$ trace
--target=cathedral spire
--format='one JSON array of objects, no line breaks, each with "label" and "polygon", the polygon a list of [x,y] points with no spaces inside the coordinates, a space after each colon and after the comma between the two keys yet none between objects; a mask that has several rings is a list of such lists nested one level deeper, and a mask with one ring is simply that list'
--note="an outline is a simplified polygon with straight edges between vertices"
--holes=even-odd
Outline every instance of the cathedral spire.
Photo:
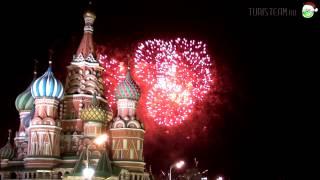
[{"label": "cathedral spire", "polygon": [[81,41],[76,53],[75,59],[72,61],[79,62],[86,61],[92,63],[97,63],[97,61],[95,58],[95,53],[92,36],[93,32],[93,24],[96,18],[96,15],[90,10],[86,10],[83,16],[85,24],[84,27],[84,33]]}]

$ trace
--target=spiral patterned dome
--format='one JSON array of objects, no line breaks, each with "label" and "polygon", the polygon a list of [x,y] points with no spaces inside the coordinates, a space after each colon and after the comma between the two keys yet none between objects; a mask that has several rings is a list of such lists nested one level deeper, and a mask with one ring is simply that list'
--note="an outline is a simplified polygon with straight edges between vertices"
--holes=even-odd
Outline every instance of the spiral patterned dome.
[{"label": "spiral patterned dome", "polygon": [[16,108],[19,112],[24,111],[31,111],[34,101],[34,99],[31,93],[31,84],[27,89],[17,96],[16,100],[15,101],[15,106]]},{"label": "spiral patterned dome", "polygon": [[34,99],[31,93],[31,89],[32,85],[36,78],[36,72],[34,72],[34,78],[31,83],[26,90],[19,94],[16,99],[15,102],[15,106],[16,108],[19,112],[24,111],[31,111],[33,106],[34,100]]},{"label": "spiral patterned dome", "polygon": [[92,104],[86,108],[82,110],[81,110],[80,114],[80,118],[85,121],[96,121],[101,122],[110,121],[112,118],[112,112],[108,109],[103,109],[100,105],[99,107],[95,94],[92,100]]},{"label": "spiral patterned dome", "polygon": [[62,98],[64,90],[61,82],[55,78],[51,68],[51,66],[49,66],[48,70],[40,77],[33,82],[31,90],[32,95],[34,98],[43,97],[53,98],[60,99]]},{"label": "spiral patterned dome", "polygon": [[123,82],[119,83],[118,87],[116,89],[115,94],[117,99],[127,99],[138,100],[140,97],[140,89],[139,87],[132,78],[130,74],[130,72],[128,69],[125,80]]},{"label": "spiral patterned dome", "polygon": [[9,130],[9,135],[8,140],[5,146],[3,146],[0,150],[0,159],[7,159],[11,160],[14,156],[14,149],[10,142],[11,136],[11,130]]}]

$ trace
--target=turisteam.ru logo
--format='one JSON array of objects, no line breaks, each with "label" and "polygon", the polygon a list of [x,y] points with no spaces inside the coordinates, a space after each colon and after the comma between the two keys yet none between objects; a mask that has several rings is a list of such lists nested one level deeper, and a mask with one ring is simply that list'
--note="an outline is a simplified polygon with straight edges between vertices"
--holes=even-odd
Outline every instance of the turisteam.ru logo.
[{"label": "turisteam.ru logo", "polygon": [[249,16],[296,16],[296,9],[284,8],[248,8],[249,10]]}]

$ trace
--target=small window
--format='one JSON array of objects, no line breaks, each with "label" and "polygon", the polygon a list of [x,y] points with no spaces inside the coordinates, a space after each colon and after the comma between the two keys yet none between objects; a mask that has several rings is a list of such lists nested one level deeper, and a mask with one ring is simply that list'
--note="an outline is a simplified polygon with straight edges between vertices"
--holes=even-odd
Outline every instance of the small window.
[{"label": "small window", "polygon": [[115,149],[115,139],[113,139],[112,142],[112,149]]},{"label": "small window", "polygon": [[130,149],[130,159],[134,159],[134,150],[132,149]]},{"label": "small window", "polygon": [[137,150],[140,150],[140,140],[137,140]]},{"label": "small window", "polygon": [[123,149],[126,150],[127,148],[127,139],[123,139]]}]

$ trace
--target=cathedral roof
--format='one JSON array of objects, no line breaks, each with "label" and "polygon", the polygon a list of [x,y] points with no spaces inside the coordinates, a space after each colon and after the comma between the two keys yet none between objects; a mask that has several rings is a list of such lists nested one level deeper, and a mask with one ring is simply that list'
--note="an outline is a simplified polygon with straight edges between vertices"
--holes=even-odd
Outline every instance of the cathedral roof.
[{"label": "cathedral roof", "polygon": [[86,156],[85,150],[84,148],[81,152],[80,156],[74,167],[73,172],[74,173],[70,175],[73,176],[78,176],[80,175],[81,177],[82,173],[83,168],[84,170],[83,160],[85,160]]},{"label": "cathedral roof", "polygon": [[120,83],[116,89],[115,94],[117,99],[127,99],[138,100],[140,97],[140,89],[139,87],[132,78],[129,70],[128,69],[125,80]]},{"label": "cathedral roof", "polygon": [[53,72],[52,73],[51,61],[49,61],[49,65],[50,64],[47,70],[42,76],[35,80],[33,84],[32,85],[31,91],[32,95],[34,98],[39,97],[43,97],[60,99],[62,98],[64,91],[64,90],[63,86],[61,82],[55,78]]},{"label": "cathedral roof", "polygon": [[112,169],[111,162],[106,151],[103,151],[101,156],[99,160],[95,171],[96,171],[95,176],[102,177],[110,177],[112,174]]},{"label": "cathedral roof", "polygon": [[87,121],[96,121],[101,122],[110,121],[112,118],[112,113],[110,109],[104,108],[99,105],[95,93],[92,99],[92,104],[85,108],[80,112],[80,116],[82,120]]},{"label": "cathedral roof", "polygon": [[[120,173],[122,168],[119,167],[112,164],[111,163],[111,162],[106,151],[103,151],[96,167],[95,172],[95,176],[98,177],[102,177],[119,176]],[[83,163],[83,162],[86,158],[86,149],[83,149],[81,153],[79,158],[74,167],[74,171],[73,172],[70,176],[82,176],[82,172],[85,167],[85,166]]]},{"label": "cathedral roof", "polygon": [[8,140],[5,146],[3,146],[0,150],[0,159],[7,159],[11,160],[14,156],[14,149],[10,142],[11,136],[11,130],[9,130],[9,133]]}]

